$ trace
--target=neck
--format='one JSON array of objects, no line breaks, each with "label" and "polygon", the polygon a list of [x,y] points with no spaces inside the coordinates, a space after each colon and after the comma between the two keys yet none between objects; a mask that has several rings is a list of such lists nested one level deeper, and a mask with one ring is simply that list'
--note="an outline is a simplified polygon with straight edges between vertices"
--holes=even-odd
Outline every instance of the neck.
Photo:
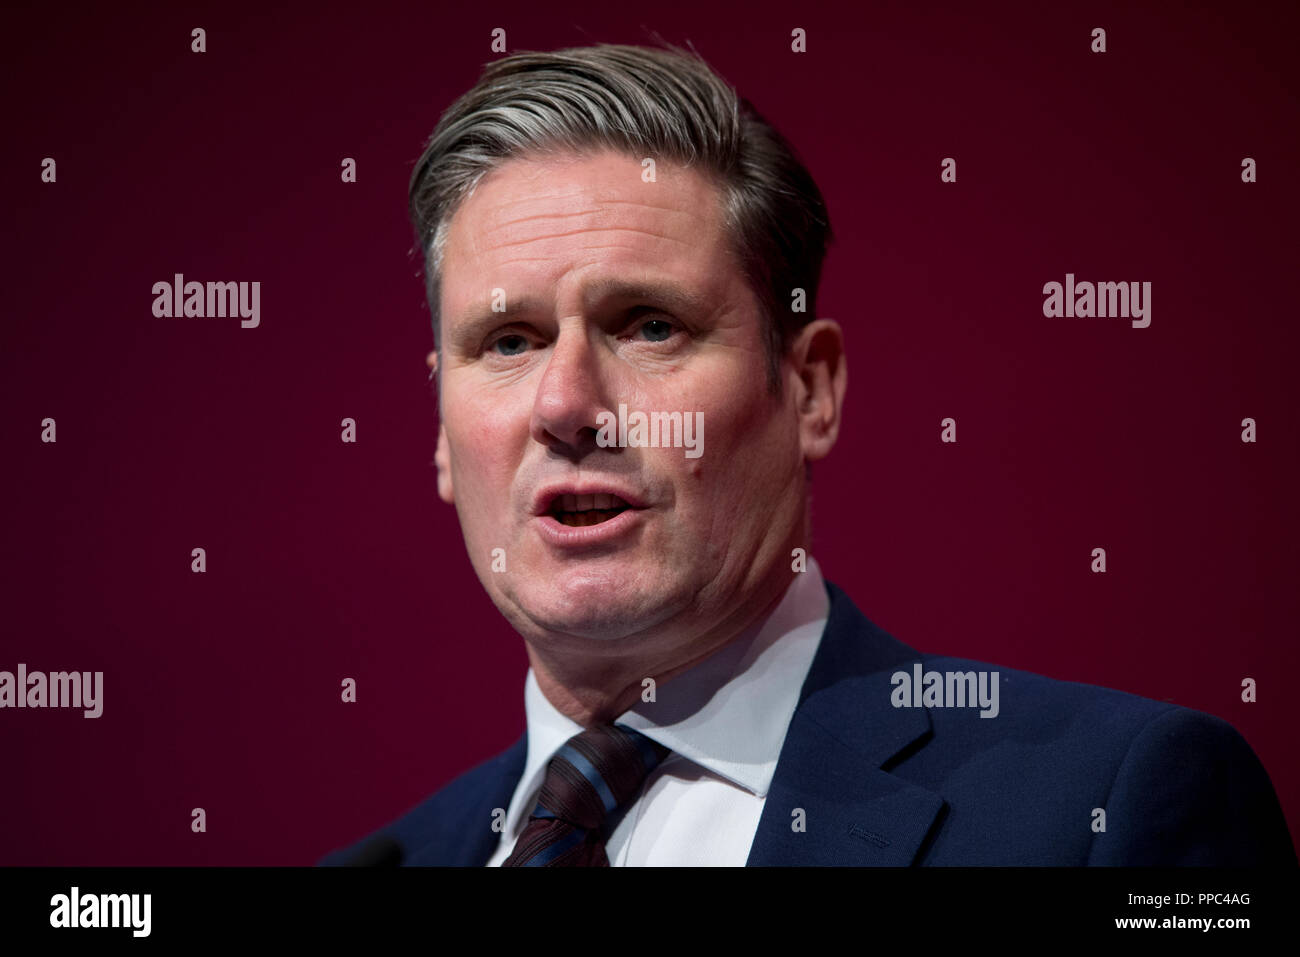
[{"label": "neck", "polygon": [[584,727],[611,722],[638,702],[646,689],[645,679],[653,679],[656,690],[676,676],[692,668],[743,636],[759,628],[780,603],[795,575],[786,568],[779,567],[763,584],[767,601],[760,602],[751,597],[737,602],[734,610],[721,622],[684,646],[623,657],[575,653],[572,648],[563,654],[549,653],[528,642],[528,656],[540,690],[557,710]]}]

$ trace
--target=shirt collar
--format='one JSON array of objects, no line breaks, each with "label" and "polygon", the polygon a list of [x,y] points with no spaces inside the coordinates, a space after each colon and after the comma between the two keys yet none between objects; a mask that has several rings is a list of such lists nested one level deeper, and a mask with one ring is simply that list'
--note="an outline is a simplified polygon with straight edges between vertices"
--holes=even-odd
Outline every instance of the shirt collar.
[{"label": "shirt collar", "polygon": [[[655,688],[655,702],[639,702],[615,721],[641,732],[672,751],[760,797],[767,793],[787,730],[829,614],[829,599],[818,564],[809,556],[806,571],[796,575],[775,610],[768,617],[694,667]],[[524,683],[528,751],[523,775],[507,812],[506,833],[515,833],[528,815],[550,759],[568,739],[584,728],[557,710],[544,696],[530,667]]]}]

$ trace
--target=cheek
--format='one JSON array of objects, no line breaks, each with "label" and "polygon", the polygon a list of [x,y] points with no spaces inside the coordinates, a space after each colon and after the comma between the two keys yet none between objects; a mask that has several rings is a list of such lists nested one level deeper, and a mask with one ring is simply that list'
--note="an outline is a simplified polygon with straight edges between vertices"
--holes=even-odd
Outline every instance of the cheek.
[{"label": "cheek", "polygon": [[[692,463],[707,465],[706,472],[742,460],[755,461],[784,441],[783,410],[774,406],[760,379],[755,387],[755,376],[749,376],[739,381],[718,376],[718,387],[677,399],[683,409],[698,410],[703,413],[703,455]],[[751,482],[756,477],[749,474],[748,478]]]},{"label": "cheek", "polygon": [[457,510],[466,536],[494,535],[509,513],[515,468],[508,458],[508,447],[494,440],[493,432],[472,430],[458,436],[448,435],[451,453],[451,466]]},{"label": "cheek", "polygon": [[703,453],[698,459],[685,458],[681,450],[660,450],[662,467],[675,473],[681,495],[680,510],[717,534],[730,535],[740,521],[748,522],[767,512],[766,503],[786,481],[787,462],[798,456],[797,437],[782,407],[773,405],[766,391],[755,392],[752,386],[736,386],[729,394],[721,395],[711,390],[707,395],[680,395],[679,408],[703,411]]},{"label": "cheek", "polygon": [[471,398],[448,404],[445,422],[458,501],[463,494],[467,500],[496,502],[503,507],[509,503],[509,494],[528,435],[528,417],[516,403],[505,401],[499,396],[488,395],[477,400]]},{"label": "cheek", "polygon": [[[746,394],[746,404],[727,407],[726,414],[716,416],[720,421],[713,437],[713,449],[717,453],[709,467],[722,473],[717,478],[726,496],[731,496],[726,507],[730,514],[739,518],[751,518],[768,512],[768,508],[789,484],[792,476],[802,468],[802,454],[795,417],[785,405],[774,399],[764,390],[759,394]],[[706,459],[709,454],[708,435],[706,431]]]}]

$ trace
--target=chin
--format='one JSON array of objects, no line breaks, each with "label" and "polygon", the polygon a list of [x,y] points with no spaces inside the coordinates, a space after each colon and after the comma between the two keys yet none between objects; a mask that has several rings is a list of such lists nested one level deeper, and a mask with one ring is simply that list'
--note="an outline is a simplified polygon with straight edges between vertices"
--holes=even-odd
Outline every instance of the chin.
[{"label": "chin", "polygon": [[518,617],[505,613],[526,637],[554,634],[562,634],[598,640],[616,640],[645,631],[676,614],[685,603],[667,600],[667,590],[660,588],[635,588],[627,576],[614,577],[576,570],[543,579],[533,579],[533,584],[506,597],[506,601],[516,609]]}]

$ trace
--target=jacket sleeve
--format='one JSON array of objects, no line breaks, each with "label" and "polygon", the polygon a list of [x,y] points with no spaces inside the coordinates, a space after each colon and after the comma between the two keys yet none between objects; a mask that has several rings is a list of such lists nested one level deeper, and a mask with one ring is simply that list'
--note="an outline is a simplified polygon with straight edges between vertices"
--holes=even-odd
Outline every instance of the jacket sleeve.
[{"label": "jacket sleeve", "polygon": [[1220,866],[1227,867],[1296,866],[1297,860],[1289,830],[1267,773],[1244,738],[1227,721],[1180,706],[1159,713],[1136,735],[1118,771],[1105,805],[1106,830],[1094,834],[1088,863],[1094,865],[1153,866]]}]

